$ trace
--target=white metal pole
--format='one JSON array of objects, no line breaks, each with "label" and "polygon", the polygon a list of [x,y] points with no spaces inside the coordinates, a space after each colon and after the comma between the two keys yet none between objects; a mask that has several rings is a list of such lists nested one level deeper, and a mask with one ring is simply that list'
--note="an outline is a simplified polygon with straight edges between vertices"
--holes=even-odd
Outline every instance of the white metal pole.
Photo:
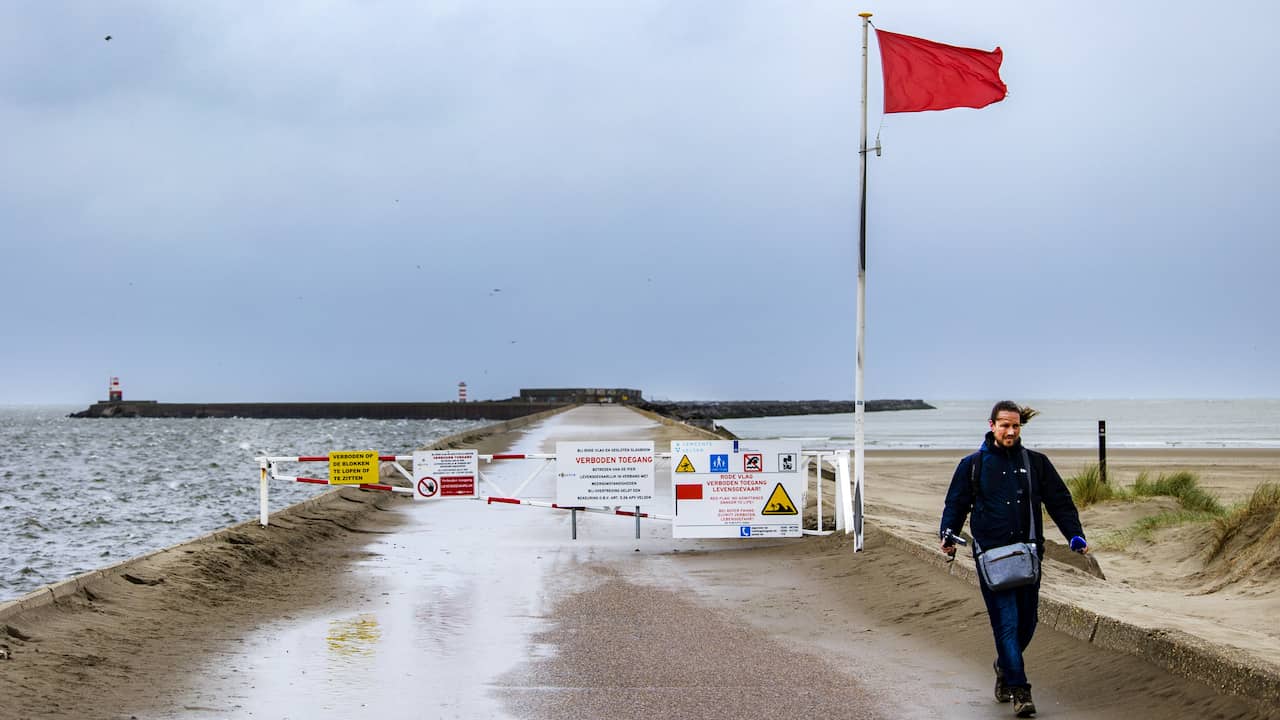
[{"label": "white metal pole", "polygon": [[866,284],[866,229],[867,207],[867,104],[869,25],[872,13],[864,12],[858,14],[862,19],[862,68],[860,158],[860,201],[859,260],[857,280],[856,360],[855,381],[854,454],[854,488],[863,488],[864,466],[864,359]]},{"label": "white metal pole", "polygon": [[823,504],[822,475],[822,455],[820,453],[814,457],[815,477],[817,501],[817,529],[820,533],[824,530],[823,521]]},{"label": "white metal pole", "polygon": [[268,526],[268,462],[265,458],[260,461],[260,525],[264,527]]}]

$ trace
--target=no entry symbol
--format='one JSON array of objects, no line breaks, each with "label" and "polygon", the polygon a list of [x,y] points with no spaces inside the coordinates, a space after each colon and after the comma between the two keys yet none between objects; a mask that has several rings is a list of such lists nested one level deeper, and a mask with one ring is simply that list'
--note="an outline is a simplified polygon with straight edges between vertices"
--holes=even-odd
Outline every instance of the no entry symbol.
[{"label": "no entry symbol", "polygon": [[435,496],[439,489],[437,481],[433,478],[428,476],[420,479],[417,484],[417,492],[424,497],[431,497]]}]

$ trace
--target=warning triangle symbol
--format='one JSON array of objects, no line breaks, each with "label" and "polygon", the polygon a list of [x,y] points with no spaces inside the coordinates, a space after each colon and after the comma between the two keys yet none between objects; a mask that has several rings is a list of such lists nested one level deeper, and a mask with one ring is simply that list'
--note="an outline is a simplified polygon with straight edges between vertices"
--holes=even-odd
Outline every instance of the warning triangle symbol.
[{"label": "warning triangle symbol", "polygon": [[761,511],[761,515],[797,515],[798,512],[782,484],[778,483],[768,499],[764,507]]},{"label": "warning triangle symbol", "polygon": [[692,473],[696,472],[694,466],[686,453],[677,466],[675,472],[682,473]]}]

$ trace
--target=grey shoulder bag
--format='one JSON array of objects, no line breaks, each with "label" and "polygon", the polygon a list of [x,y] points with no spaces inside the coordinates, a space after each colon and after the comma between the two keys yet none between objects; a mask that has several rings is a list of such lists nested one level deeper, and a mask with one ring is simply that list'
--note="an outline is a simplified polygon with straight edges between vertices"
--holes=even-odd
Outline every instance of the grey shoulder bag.
[{"label": "grey shoulder bag", "polygon": [[[1024,447],[1022,453],[1023,466],[1026,470],[1027,478],[1030,541],[1011,544],[984,550],[974,541],[977,568],[988,588],[993,591],[1003,591],[1032,584],[1038,581],[1040,570],[1040,560],[1035,543],[1036,535],[1029,455]],[[975,502],[980,491],[980,471],[981,453],[971,465],[971,480]]]}]

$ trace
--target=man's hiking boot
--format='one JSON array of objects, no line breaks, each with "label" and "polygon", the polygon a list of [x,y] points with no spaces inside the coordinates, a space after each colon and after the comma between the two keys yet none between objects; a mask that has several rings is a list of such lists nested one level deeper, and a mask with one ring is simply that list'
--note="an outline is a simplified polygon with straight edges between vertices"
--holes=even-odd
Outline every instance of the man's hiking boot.
[{"label": "man's hiking boot", "polygon": [[1013,707],[1016,716],[1022,718],[1030,717],[1036,713],[1036,709],[1029,688],[1019,687],[1011,688]]},{"label": "man's hiking boot", "polygon": [[994,689],[994,696],[997,702],[1002,703],[1009,703],[1013,698],[1012,692],[1004,683],[1003,673],[998,666],[998,660],[993,661],[993,668],[996,677]]}]

